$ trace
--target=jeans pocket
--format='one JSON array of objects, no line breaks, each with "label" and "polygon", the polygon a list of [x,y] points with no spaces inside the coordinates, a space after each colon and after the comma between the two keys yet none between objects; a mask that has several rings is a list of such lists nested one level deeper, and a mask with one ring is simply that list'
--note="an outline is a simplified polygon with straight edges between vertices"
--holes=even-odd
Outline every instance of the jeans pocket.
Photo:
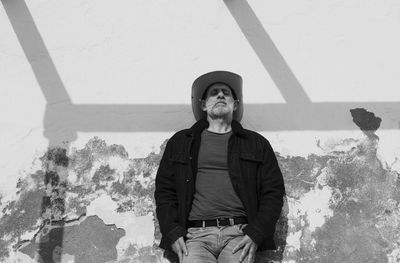
[{"label": "jeans pocket", "polygon": [[187,233],[186,238],[187,236],[187,241],[198,240],[199,238],[203,238],[213,234],[217,228],[214,229],[214,227],[204,227],[206,228],[200,227],[193,227],[187,229]]},{"label": "jeans pocket", "polygon": [[201,227],[191,227],[187,229],[188,234],[192,234],[193,235],[204,232],[205,228]]},{"label": "jeans pocket", "polygon": [[243,234],[243,229],[246,225],[247,227],[247,224],[237,224],[233,226],[240,234]]}]

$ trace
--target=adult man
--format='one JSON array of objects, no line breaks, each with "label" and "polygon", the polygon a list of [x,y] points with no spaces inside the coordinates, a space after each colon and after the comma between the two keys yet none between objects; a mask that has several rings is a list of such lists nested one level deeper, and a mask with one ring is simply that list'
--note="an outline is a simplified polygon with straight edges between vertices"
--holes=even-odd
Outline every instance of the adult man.
[{"label": "adult man", "polygon": [[179,258],[179,262],[241,262],[245,260],[252,263],[256,250],[275,249],[273,237],[276,223],[278,219],[283,205],[284,183],[275,155],[268,141],[257,133],[243,128],[239,123],[243,114],[242,91],[242,79],[239,75],[225,71],[214,71],[201,76],[194,81],[192,88],[192,110],[197,121],[191,128],[177,132],[167,143],[156,177],[156,188],[155,192],[156,210],[162,236],[160,247],[174,251]]}]

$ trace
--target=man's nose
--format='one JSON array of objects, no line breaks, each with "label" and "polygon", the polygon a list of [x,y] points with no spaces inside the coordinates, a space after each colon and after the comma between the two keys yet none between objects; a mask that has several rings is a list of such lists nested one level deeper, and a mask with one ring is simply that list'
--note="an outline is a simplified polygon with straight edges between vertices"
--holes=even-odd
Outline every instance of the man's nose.
[{"label": "man's nose", "polygon": [[217,98],[225,98],[225,96],[222,90],[220,90],[217,95]]}]

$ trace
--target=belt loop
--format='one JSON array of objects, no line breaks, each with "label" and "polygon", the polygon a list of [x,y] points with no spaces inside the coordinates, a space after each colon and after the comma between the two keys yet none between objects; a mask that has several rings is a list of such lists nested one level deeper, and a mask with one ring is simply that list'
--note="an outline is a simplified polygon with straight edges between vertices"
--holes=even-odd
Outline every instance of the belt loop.
[{"label": "belt loop", "polygon": [[220,223],[219,225],[220,222],[218,217],[216,220],[217,224],[217,227],[220,227]]},{"label": "belt loop", "polygon": [[203,220],[202,223],[202,228],[205,228],[205,220]]},{"label": "belt loop", "polygon": [[234,219],[233,218],[229,218],[230,227],[231,226],[235,225],[234,224]]}]

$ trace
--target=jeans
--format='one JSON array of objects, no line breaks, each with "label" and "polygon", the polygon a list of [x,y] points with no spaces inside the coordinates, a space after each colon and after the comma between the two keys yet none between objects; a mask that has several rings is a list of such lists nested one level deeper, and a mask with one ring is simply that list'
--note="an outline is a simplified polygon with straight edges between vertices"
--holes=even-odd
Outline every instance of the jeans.
[{"label": "jeans", "polygon": [[[233,248],[241,241],[244,236],[242,229],[247,225],[245,224],[238,224],[238,225],[218,227],[201,227],[189,228],[188,233],[191,237],[187,239],[186,244],[188,251],[188,256],[183,256],[183,263],[190,263],[197,262],[206,263],[210,262],[215,263],[232,263],[239,262],[239,258],[242,252],[242,249],[238,250],[234,255],[232,252]],[[243,262],[247,262],[247,255]]]}]

